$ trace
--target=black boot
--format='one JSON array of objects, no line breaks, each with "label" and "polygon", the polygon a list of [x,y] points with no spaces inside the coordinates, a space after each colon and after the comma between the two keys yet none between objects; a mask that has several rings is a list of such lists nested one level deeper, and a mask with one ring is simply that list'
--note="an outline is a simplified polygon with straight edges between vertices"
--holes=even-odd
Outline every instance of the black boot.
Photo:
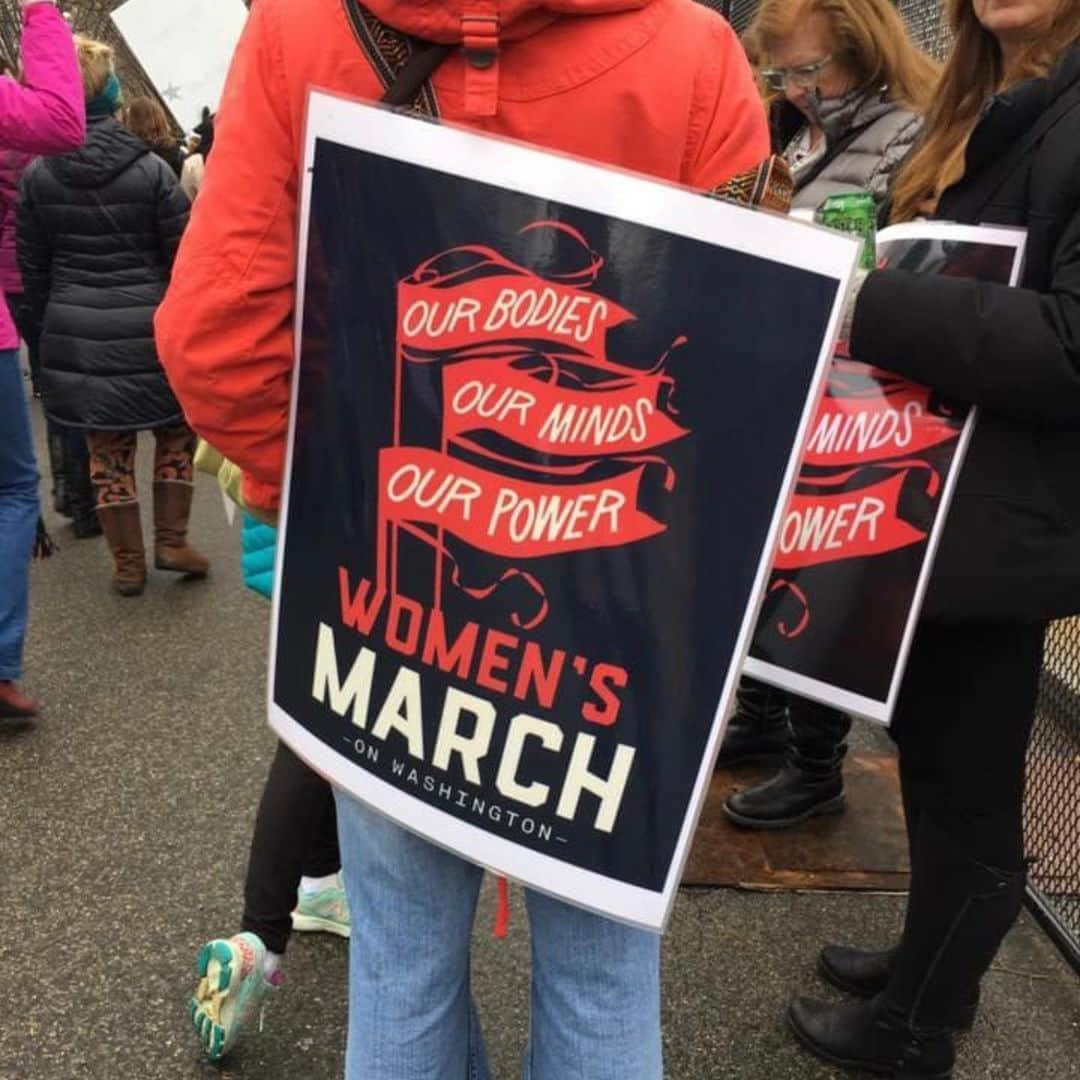
[{"label": "black boot", "polygon": [[736,694],[737,708],[728,725],[716,763],[716,768],[726,768],[745,762],[757,762],[780,764],[789,746],[787,694],[745,676],[740,682]]},{"label": "black boot", "polygon": [[911,1021],[951,1027],[957,1019],[957,1003],[973,1009],[978,1000],[981,980],[990,966],[1004,938],[1022,910],[1026,881],[1026,869],[1006,870],[988,866],[966,855],[928,813],[921,815],[912,866],[912,884],[903,937],[895,955],[885,996],[893,1006],[907,1009]]},{"label": "black boot", "polygon": [[50,420],[47,423],[47,445],[50,470],[53,485],[52,489],[53,507],[56,513],[68,517],[72,517],[66,465],[66,429]]},{"label": "black boot", "polygon": [[951,1030],[957,1002],[970,1002],[1009,928],[1013,925],[1022,905],[1025,872],[1000,870],[978,862],[954,846],[950,838],[926,812],[919,823],[912,868],[912,884],[903,938],[892,962],[887,987],[873,1002],[836,1006],[800,999],[789,1009],[789,1021],[798,1038],[818,1056],[833,1063],[906,1078],[923,1077],[945,1078],[951,1075],[952,1051]]},{"label": "black boot", "polygon": [[95,509],[95,495],[90,475],[89,452],[83,432],[71,431],[67,438],[65,451],[66,471],[66,484],[75,539],[86,539],[102,535],[102,528]]},{"label": "black boot", "polygon": [[801,1044],[825,1062],[847,1069],[876,1073],[902,1080],[950,1080],[955,1056],[951,1037],[945,1029],[912,1031],[902,1015],[893,1013],[880,996],[869,1002],[857,1001],[834,1005],[806,998],[797,998],[789,1007],[787,1015],[788,1026]]},{"label": "black boot", "polygon": [[[870,951],[836,945],[826,945],[819,954],[817,968],[819,975],[828,983],[846,993],[865,999],[870,999],[886,990],[897,950]],[[966,1032],[973,1026],[979,1003],[979,989],[975,988],[974,999],[966,1002],[958,1002],[951,1011],[947,1026],[954,1032]]]},{"label": "black boot", "polygon": [[823,947],[818,957],[817,970],[824,981],[846,993],[865,999],[873,998],[885,989],[889,981],[895,949],[880,951],[869,951],[829,944]]},{"label": "black boot", "polygon": [[793,697],[790,703],[790,724],[792,743],[783,769],[767,781],[730,796],[724,806],[725,812],[734,823],[747,828],[778,829],[790,827],[813,817],[843,812],[844,806],[842,765],[847,749],[845,740],[851,724],[850,717],[833,709]]}]

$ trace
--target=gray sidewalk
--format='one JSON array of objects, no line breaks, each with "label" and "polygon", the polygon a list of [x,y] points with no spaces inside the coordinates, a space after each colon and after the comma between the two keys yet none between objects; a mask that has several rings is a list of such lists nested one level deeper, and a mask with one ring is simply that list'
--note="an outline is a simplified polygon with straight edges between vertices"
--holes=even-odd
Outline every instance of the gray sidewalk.
[{"label": "gray sidewalk", "polygon": [[[167,1080],[192,1077],[332,1079],[341,1075],[345,1014],[346,944],[334,938],[296,937],[287,958],[285,984],[266,1010],[266,1022],[222,1068],[203,1063],[183,1015],[197,949],[205,939],[236,930],[251,823],[274,743],[263,722],[263,681],[269,607],[241,588],[238,529],[228,529],[215,487],[201,482],[192,538],[216,564],[209,582],[184,584],[153,573],[145,596],[126,601],[109,594],[105,542],[72,540],[69,528],[47,515],[62,549],[52,561],[35,566],[25,688],[45,701],[48,711],[32,733],[0,737],[0,964],[7,990],[0,1026],[0,1080]],[[902,898],[861,894],[795,895],[685,890],[666,941],[664,1013],[668,1076],[677,1080],[807,1080],[838,1075],[798,1051],[781,1026],[783,1007],[794,992],[826,993],[812,973],[816,949],[826,940],[884,944],[898,930]],[[961,1042],[957,1080],[1062,1080],[1080,1076],[1080,982],[1026,917],[1010,937],[985,985],[984,1008],[974,1032]],[[496,1078],[518,1076],[528,1022],[528,934],[520,896],[507,941],[492,941],[493,891],[487,888],[477,926],[476,989]],[[143,443],[141,478],[146,489],[149,441]]]}]

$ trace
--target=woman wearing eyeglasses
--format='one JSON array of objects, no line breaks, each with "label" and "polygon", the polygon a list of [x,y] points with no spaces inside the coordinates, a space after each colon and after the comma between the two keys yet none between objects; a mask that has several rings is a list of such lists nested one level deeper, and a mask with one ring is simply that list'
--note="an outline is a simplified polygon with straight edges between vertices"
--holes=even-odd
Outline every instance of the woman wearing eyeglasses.
[{"label": "woman wearing eyeglasses", "polygon": [[[785,155],[793,171],[795,210],[813,211],[830,195],[865,191],[884,202],[896,171],[912,150],[938,79],[938,65],[913,45],[891,0],[764,0],[744,41],[773,97],[769,115],[774,153]],[[816,816],[839,813],[844,809],[843,762],[851,719],[836,710],[781,694],[749,679],[739,689],[737,711],[729,726],[717,763],[721,768],[752,760],[783,763],[781,769],[763,782],[731,795],[724,806],[728,817],[741,828],[786,829]]]},{"label": "woman wearing eyeglasses", "polygon": [[891,0],[764,0],[747,35],[749,48],[758,55],[762,80],[775,98],[769,111],[775,152],[784,154],[792,168],[796,191],[795,208],[815,209],[828,195],[867,190],[883,201],[894,173],[910,152],[933,94],[938,74],[936,63],[913,45]]},{"label": "woman wearing eyeglasses", "polygon": [[828,946],[821,954],[821,974],[863,1000],[834,1005],[800,998],[788,1013],[795,1035],[819,1057],[845,1066],[907,1079],[952,1076],[952,1032],[972,1025],[980,995],[980,982],[1022,906],[1025,884],[1023,811],[1026,751],[1036,706],[1046,623],[1080,613],[1080,197],[1080,2],[1076,0],[947,0],[955,42],[919,148],[896,180],[891,221],[921,217],[1026,228],[1026,263],[1020,288],[891,269],[870,273],[854,307],[852,353],[980,408],[975,434],[961,473],[890,729],[898,750],[912,870],[904,931],[892,950],[875,952]]}]

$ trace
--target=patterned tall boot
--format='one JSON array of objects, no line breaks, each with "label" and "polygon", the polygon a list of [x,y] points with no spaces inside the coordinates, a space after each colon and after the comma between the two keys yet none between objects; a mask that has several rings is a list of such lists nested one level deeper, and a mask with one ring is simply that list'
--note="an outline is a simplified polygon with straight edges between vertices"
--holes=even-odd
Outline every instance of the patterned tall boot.
[{"label": "patterned tall boot", "polygon": [[125,597],[134,597],[142,594],[145,588],[147,571],[139,507],[138,503],[129,502],[116,505],[98,507],[97,515],[114,560],[115,570],[111,585],[112,590]]},{"label": "patterned tall boot", "polygon": [[194,487],[184,482],[154,482],[155,564],[157,569],[183,574],[192,577],[205,577],[210,570],[210,562],[187,543],[187,532]]}]

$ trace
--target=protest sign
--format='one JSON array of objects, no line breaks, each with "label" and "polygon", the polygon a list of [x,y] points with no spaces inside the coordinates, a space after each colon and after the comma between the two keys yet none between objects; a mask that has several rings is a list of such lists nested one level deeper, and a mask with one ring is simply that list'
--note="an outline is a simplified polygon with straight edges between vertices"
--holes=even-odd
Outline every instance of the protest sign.
[{"label": "protest sign", "polygon": [[271,719],[279,734],[312,765],[376,809],[464,857],[572,902],[651,929],[662,928],[673,898],[755,617],[782,504],[795,476],[798,449],[823,380],[858,245],[848,238],[711,200],[681,188],[315,93],[310,106],[301,239],[302,330],[296,372],[273,637]]},{"label": "protest sign", "polygon": [[[785,512],[761,619],[745,666],[745,673],[793,693],[887,724],[893,711],[937,545],[975,421],[975,410],[893,374],[838,354],[804,451],[797,488]],[[885,229],[877,240],[880,266],[1016,285],[1022,269],[1025,232],[1011,229],[922,222]]]}]

